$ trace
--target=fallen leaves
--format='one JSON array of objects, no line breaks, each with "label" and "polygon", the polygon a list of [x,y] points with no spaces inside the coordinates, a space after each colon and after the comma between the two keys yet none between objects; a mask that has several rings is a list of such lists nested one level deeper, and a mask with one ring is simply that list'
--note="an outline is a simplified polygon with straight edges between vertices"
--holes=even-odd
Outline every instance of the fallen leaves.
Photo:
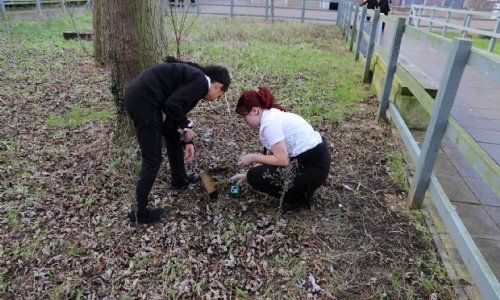
[{"label": "fallen leaves", "polygon": [[[140,158],[135,140],[121,146],[112,142],[116,124],[111,119],[97,119],[82,123],[72,123],[67,120],[72,108],[83,108],[87,111],[115,111],[109,93],[106,71],[95,68],[91,60],[61,46],[55,58],[41,51],[28,55],[17,55],[15,48],[5,48],[5,55],[12,60],[2,68],[0,98],[0,180],[2,184],[0,210],[0,297],[26,299],[57,298],[119,299],[128,297],[154,299],[361,299],[377,297],[377,289],[423,298],[436,297],[418,285],[417,279],[433,273],[431,268],[408,259],[418,255],[423,261],[433,259],[432,251],[421,235],[404,216],[389,211],[382,200],[387,195],[402,195],[402,188],[393,184],[379,162],[381,155],[387,151],[390,127],[373,124],[373,110],[379,103],[374,99],[366,99],[363,103],[364,110],[333,124],[313,124],[322,130],[330,146],[333,160],[331,173],[326,183],[316,192],[313,209],[280,216],[273,207],[271,198],[258,193],[243,184],[239,197],[232,197],[225,182],[233,173],[243,171],[235,164],[240,153],[261,151],[256,132],[246,126],[233,112],[237,91],[228,96],[229,113],[224,102],[202,103],[191,113],[198,131],[195,161],[187,166],[190,171],[214,170],[221,180],[215,182],[220,195],[217,201],[208,200],[200,186],[176,195],[168,190],[170,170],[168,164],[163,164],[151,195],[151,205],[166,206],[169,213],[164,223],[130,228],[126,216],[133,200]],[[276,87],[294,81],[294,76],[280,78],[264,73],[260,80]],[[391,285],[387,273],[402,271],[404,281],[398,286]],[[47,125],[51,116],[65,122]],[[25,59],[38,56],[43,64]]]}]

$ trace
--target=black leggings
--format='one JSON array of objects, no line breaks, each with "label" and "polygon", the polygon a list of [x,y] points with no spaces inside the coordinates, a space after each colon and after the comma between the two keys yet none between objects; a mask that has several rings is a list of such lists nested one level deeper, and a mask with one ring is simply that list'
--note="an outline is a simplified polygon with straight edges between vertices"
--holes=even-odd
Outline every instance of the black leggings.
[{"label": "black leggings", "polygon": [[124,102],[127,110],[134,123],[136,133],[142,156],[142,165],[139,179],[136,188],[136,199],[139,212],[144,211],[147,207],[149,194],[155,181],[162,162],[162,136],[165,137],[168,159],[171,170],[172,179],[171,183],[175,185],[182,182],[186,177],[185,167],[183,158],[184,154],[179,132],[177,131],[177,127],[168,117],[163,123],[161,109],[157,106],[153,104],[155,100],[153,96],[138,87],[132,86],[127,90],[124,98]]},{"label": "black leggings", "polygon": [[[285,192],[283,200],[288,203],[293,204],[304,202],[307,200],[307,195],[310,195],[326,181],[330,169],[331,157],[324,137],[322,143],[311,149],[291,159],[290,163],[295,160],[298,164],[297,168],[294,173],[293,181]],[[281,197],[285,179],[282,176],[284,167],[273,166],[269,165],[261,165],[256,167],[249,169],[247,173],[247,179],[249,184],[255,189],[275,197]]]}]

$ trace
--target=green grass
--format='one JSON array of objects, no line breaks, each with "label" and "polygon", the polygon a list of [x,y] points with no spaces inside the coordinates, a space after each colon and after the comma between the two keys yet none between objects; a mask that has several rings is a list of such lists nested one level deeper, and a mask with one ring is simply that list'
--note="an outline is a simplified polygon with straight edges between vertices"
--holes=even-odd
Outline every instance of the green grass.
[{"label": "green grass", "polygon": [[[346,51],[342,43],[332,42],[331,37],[336,34],[337,27],[315,24],[309,24],[279,21],[274,23],[268,21],[245,19],[238,19],[238,26],[226,26],[232,20],[228,18],[215,18],[210,22],[197,22],[181,46],[184,57],[192,57],[209,58],[206,63],[215,63],[229,66],[234,79],[231,91],[238,94],[245,89],[256,89],[259,84],[268,86],[278,102],[286,107],[293,107],[295,112],[309,119],[313,122],[325,119],[328,123],[340,118],[362,99],[367,97],[369,91],[365,85],[358,83],[362,72],[361,65],[353,66],[351,54]],[[175,44],[171,41],[170,45],[173,52]],[[198,53],[203,49],[203,57]],[[312,33],[304,36],[303,32]],[[332,104],[325,107],[324,103]],[[171,29],[167,22],[167,29]]]},{"label": "green grass", "polygon": [[404,155],[400,152],[395,151],[393,152],[389,152],[384,155],[380,160],[386,164],[388,168],[388,172],[391,177],[393,181],[399,184],[403,187],[405,191],[409,191],[409,184],[406,173],[404,170],[405,159]]},{"label": "green grass", "polygon": [[[487,51],[489,46],[490,40],[489,38],[480,38],[478,34],[468,34],[466,38],[472,40],[472,46],[478,49]],[[445,37],[451,39],[456,38],[462,38],[462,33],[460,32],[447,32]],[[499,42],[498,39],[494,49],[492,53],[499,55],[500,55],[500,47],[498,44]],[[433,33],[441,35],[441,32],[435,32]]]},{"label": "green grass", "polygon": [[60,125],[64,126],[75,125],[80,125],[88,121],[97,120],[105,120],[113,118],[113,113],[108,110],[97,111],[86,108],[80,107],[73,107],[69,112],[62,115],[58,115],[52,114],[48,117],[47,122],[48,127],[52,127]]}]

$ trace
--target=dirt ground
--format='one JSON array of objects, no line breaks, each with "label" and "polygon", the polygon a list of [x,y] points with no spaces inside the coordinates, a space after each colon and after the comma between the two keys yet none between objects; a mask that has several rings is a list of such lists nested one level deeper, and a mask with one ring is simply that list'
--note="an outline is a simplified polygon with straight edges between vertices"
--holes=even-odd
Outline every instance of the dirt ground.
[{"label": "dirt ground", "polygon": [[[37,65],[29,64],[30,53],[15,55],[13,50],[6,50],[7,63],[0,70],[1,91],[0,96],[0,180],[2,185],[0,211],[0,298],[5,299],[456,299],[452,283],[443,268],[421,214],[417,211],[408,211],[404,206],[406,194],[402,186],[391,179],[387,153],[400,152],[388,125],[374,122],[378,102],[375,97],[362,100],[350,116],[332,124],[321,122],[312,125],[327,138],[333,161],[328,181],[316,192],[312,209],[281,215],[273,206],[273,199],[255,192],[247,185],[243,185],[239,196],[230,195],[227,179],[236,171],[245,171],[235,164],[240,153],[261,152],[256,132],[244,124],[234,113],[235,99],[230,97],[217,102],[200,104],[190,115],[196,122],[196,159],[188,168],[193,173],[212,169],[218,192],[218,199],[209,199],[199,184],[179,194],[170,192],[168,163],[163,164],[151,195],[151,205],[165,207],[170,211],[164,222],[148,226],[131,227],[126,219],[133,197],[140,155],[134,139],[119,144],[114,141],[115,121],[111,113],[115,110],[108,88],[107,73],[79,57],[66,59],[73,54],[61,52],[61,57],[41,57]],[[25,63],[25,74],[12,75],[10,67]],[[48,65],[65,64],[64,72],[51,72]]]}]

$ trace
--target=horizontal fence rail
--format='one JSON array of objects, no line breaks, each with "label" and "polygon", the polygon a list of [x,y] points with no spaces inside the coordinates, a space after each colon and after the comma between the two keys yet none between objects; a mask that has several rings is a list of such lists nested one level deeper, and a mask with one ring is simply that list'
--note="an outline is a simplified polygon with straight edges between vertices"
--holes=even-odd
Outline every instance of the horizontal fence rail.
[{"label": "horizontal fence rail", "polygon": [[[380,99],[379,119],[386,119],[386,112],[390,114],[392,120],[417,167],[411,184],[409,200],[414,207],[421,206],[425,192],[429,193],[477,287],[484,299],[500,299],[500,284],[477,247],[432,171],[435,160],[444,134],[450,139],[492,189],[500,198],[500,168],[460,126],[450,115],[451,109],[465,65],[473,68],[496,82],[500,82],[500,73],[499,56],[486,51],[479,50],[471,47],[472,41],[464,39],[456,39],[452,40],[431,32],[432,25],[428,26],[426,31],[417,20],[423,21],[423,13],[412,11],[412,21],[405,24],[404,19],[392,20],[376,10],[367,10],[366,6],[360,6],[351,2],[343,2],[339,10],[339,25],[347,40],[351,39],[350,50],[356,45],[355,60],[359,59],[360,45],[365,44],[365,67],[364,78],[366,82],[370,81],[370,71],[372,56],[376,55],[385,63],[386,71]],[[448,60],[440,83],[437,88],[438,93],[434,99],[404,66],[404,58],[398,54],[403,38],[403,34],[407,38],[415,39],[441,52],[448,54]],[[420,149],[394,103],[389,98],[394,78],[407,83],[405,85],[431,117],[424,141]],[[385,22],[387,26],[391,26],[396,29],[389,53],[378,44],[381,29],[380,22]],[[467,30],[467,32],[486,32],[469,27],[471,18],[470,16],[465,26],[458,26],[456,30]],[[498,19],[496,27],[488,34],[494,41],[498,36]],[[372,28],[365,30],[366,16],[371,16]],[[432,11],[432,7],[417,6],[422,10]],[[448,9],[439,9],[447,14]],[[463,11],[466,15],[471,12]],[[429,18],[428,22],[435,19]]]}]

